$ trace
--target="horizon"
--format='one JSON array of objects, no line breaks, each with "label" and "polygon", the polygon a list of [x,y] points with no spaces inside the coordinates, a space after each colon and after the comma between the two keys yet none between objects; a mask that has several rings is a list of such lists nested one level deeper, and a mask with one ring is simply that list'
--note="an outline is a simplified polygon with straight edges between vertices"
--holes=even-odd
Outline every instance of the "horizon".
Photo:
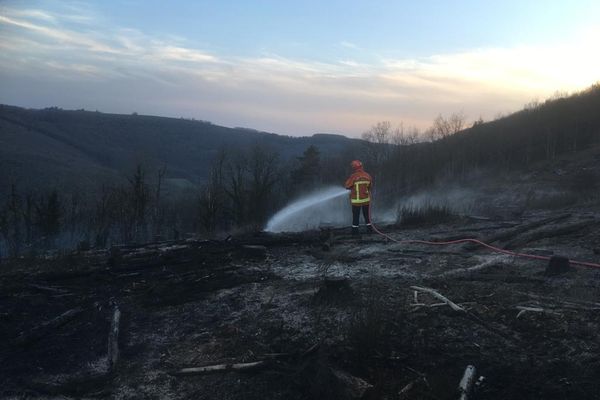
[{"label": "horizon", "polygon": [[[29,108],[49,108],[97,110],[104,113],[148,115],[209,121],[215,125],[244,128],[290,136],[311,136],[318,133],[339,134],[355,139],[379,121],[389,121],[395,126],[427,128],[438,114],[464,113],[468,123],[481,117],[486,121],[520,110],[526,103],[551,97],[556,93],[569,94],[586,88],[600,80],[600,57],[594,49],[600,40],[600,5],[593,1],[559,2],[516,1],[484,6],[472,1],[441,5],[431,1],[418,5],[384,1],[374,5],[363,1],[291,4],[272,1],[232,2],[225,4],[170,2],[168,10],[161,2],[64,2],[47,0],[26,2],[6,1],[0,6],[0,103]],[[329,23],[331,14],[336,16],[335,23]]]}]

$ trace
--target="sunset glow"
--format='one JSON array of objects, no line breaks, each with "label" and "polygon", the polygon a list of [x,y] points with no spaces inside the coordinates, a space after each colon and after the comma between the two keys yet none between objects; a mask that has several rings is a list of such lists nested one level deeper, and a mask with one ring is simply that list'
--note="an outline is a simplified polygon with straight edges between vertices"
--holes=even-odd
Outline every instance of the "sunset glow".
[{"label": "sunset glow", "polygon": [[[165,13],[166,27],[159,24],[160,2],[109,2],[101,8],[94,3],[41,1],[7,1],[0,6],[0,103],[38,108],[52,106],[122,113],[138,113],[202,119],[226,126],[240,126],[292,135],[309,135],[322,131],[356,136],[380,120],[426,128],[437,114],[461,111],[471,120],[494,118],[497,114],[515,111],[534,99],[542,100],[558,92],[582,90],[600,79],[600,25],[599,6],[591,2],[570,2],[566,12],[550,1],[542,4],[555,10],[548,18],[535,14],[533,6],[523,8],[532,26],[515,26],[507,19],[485,32],[480,21],[467,33],[444,45],[445,27],[463,25],[469,20],[492,18],[483,10],[476,10],[475,3],[456,5],[464,15],[452,24],[441,23],[438,32],[415,32],[416,24],[388,26],[393,19],[380,21],[389,40],[384,42],[366,30],[373,29],[373,23],[348,28],[361,17],[344,12],[336,1],[325,11],[340,15],[340,27],[328,27],[315,15],[323,10],[306,11],[295,19],[295,10],[261,1],[254,8],[238,2],[239,12],[247,15],[228,18],[228,10],[206,5]],[[210,31],[177,28],[177,22],[195,24],[210,20]],[[393,2],[385,3],[375,17],[404,10]],[[414,6],[403,14],[405,18],[420,19],[427,10],[414,10]],[[559,23],[553,33],[540,31],[545,24]],[[281,20],[275,27],[268,23],[268,17]],[[504,19],[516,5],[509,3]],[[127,13],[139,8],[135,18]],[[364,10],[366,2],[355,2]],[[239,46],[235,44],[235,35],[239,35]]]}]

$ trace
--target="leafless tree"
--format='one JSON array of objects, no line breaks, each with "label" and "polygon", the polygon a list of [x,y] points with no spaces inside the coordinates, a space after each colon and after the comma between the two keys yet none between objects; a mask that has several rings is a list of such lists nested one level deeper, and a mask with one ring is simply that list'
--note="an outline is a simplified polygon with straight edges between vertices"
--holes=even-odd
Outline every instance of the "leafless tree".
[{"label": "leafless tree", "polygon": [[23,241],[21,226],[22,226],[22,204],[21,199],[17,192],[16,184],[12,183],[8,199],[6,203],[0,212],[0,232],[8,248],[9,256],[14,257],[18,257],[21,253]]},{"label": "leafless tree", "polygon": [[275,185],[280,178],[279,165],[278,166],[279,158],[277,153],[267,148],[255,145],[250,153],[248,166],[249,178],[249,201],[253,208],[253,212],[250,216],[250,221],[257,226],[264,223],[268,212],[276,197],[275,193],[272,192]]},{"label": "leafless tree", "polygon": [[462,130],[465,126],[466,121],[466,117],[462,111],[457,113],[452,113],[449,117],[445,117],[441,114],[438,115],[433,122],[432,126],[428,131],[428,135],[432,141],[445,138],[455,134]]},{"label": "leafless tree", "polygon": [[362,134],[362,138],[365,142],[366,160],[372,167],[372,169],[378,169],[381,165],[390,155],[390,145],[392,142],[394,133],[392,129],[390,121],[382,121],[373,126],[367,131]]},{"label": "leafless tree", "polygon": [[163,185],[164,178],[166,174],[168,166],[164,165],[157,170],[156,175],[157,180],[154,195],[154,201],[152,213],[152,226],[153,232],[155,237],[158,237],[162,231],[163,227],[165,210],[164,209],[161,200]]},{"label": "leafless tree", "polygon": [[239,226],[243,225],[245,221],[246,211],[246,206],[248,179],[247,175],[248,161],[246,156],[241,152],[231,157],[230,157],[226,164],[225,170],[226,174],[224,190],[232,204],[232,209],[235,223]]},{"label": "leafless tree", "polygon": [[394,131],[391,139],[391,143],[398,146],[405,146],[414,144],[419,142],[420,132],[418,128],[416,127],[405,128],[402,122]]},{"label": "leafless tree", "polygon": [[211,234],[215,232],[220,218],[222,219],[225,206],[225,164],[227,160],[226,152],[223,148],[219,152],[213,162],[210,170],[208,182],[202,186],[199,201],[199,210],[200,222],[203,228]]}]

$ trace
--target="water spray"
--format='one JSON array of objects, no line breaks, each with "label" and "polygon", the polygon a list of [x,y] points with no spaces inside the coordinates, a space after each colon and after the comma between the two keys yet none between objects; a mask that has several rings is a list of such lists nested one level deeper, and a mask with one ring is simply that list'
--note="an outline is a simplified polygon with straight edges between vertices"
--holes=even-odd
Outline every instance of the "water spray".
[{"label": "water spray", "polygon": [[[307,218],[301,219],[302,216],[299,213],[312,207],[311,213],[311,217],[314,217],[316,213],[314,209],[317,208],[321,209],[325,206],[332,205],[328,203],[335,199],[348,194],[348,189],[337,187],[330,187],[318,191],[297,200],[287,206],[275,214],[268,222],[265,231],[273,232],[292,231],[297,231],[304,230],[305,226],[294,220],[304,221],[305,225],[307,224]],[[341,207],[336,207],[338,212]],[[330,210],[327,214],[331,214]]]}]

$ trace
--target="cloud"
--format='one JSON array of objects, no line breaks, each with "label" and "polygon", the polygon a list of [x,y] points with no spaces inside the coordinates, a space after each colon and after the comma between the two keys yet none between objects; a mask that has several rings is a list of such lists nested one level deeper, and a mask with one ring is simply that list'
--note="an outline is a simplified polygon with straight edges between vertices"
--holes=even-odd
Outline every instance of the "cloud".
[{"label": "cloud", "polygon": [[341,41],[340,44],[340,46],[350,49],[358,50],[359,48],[360,47],[351,42],[347,41]]},{"label": "cloud", "polygon": [[[63,48],[66,45],[73,45],[94,52],[119,53],[118,50],[98,40],[93,39],[87,35],[67,29],[54,28],[36,23],[29,22],[22,19],[14,19],[0,15],[0,24],[20,28],[30,33],[37,34],[39,38],[44,41],[48,41],[52,40],[56,44]],[[5,36],[2,38],[10,42],[13,36]]]},{"label": "cloud", "polygon": [[43,10],[35,9],[27,9],[23,10],[13,10],[9,13],[16,17],[35,19],[45,21],[52,22],[56,22],[56,18],[53,14]]},{"label": "cloud", "polygon": [[[547,97],[558,90],[569,91],[581,89],[600,79],[600,57],[594,49],[600,40],[600,30],[594,29],[583,32],[572,40],[543,47],[485,48],[453,53],[435,54],[422,58],[317,61],[282,57],[276,54],[265,53],[250,57],[214,53],[194,46],[193,42],[177,36],[154,36],[134,29],[107,25],[86,10],[74,10],[64,15],[35,9],[9,10],[0,17],[0,79],[30,86],[32,77],[45,80],[47,87],[54,87],[57,98],[51,105],[79,108],[84,93],[98,102],[90,108],[104,109],[100,105],[135,104],[138,112],[191,116],[231,126],[242,126],[294,134],[311,134],[318,131],[340,132],[357,135],[378,121],[385,120],[426,127],[437,114],[462,111],[474,120],[481,115],[487,120],[500,112],[514,111],[533,98]],[[14,102],[8,94],[0,95],[0,102]],[[358,50],[355,44],[343,41],[340,46]],[[113,108],[104,111],[131,112],[131,109],[117,109]],[[26,91],[35,97],[36,86]],[[161,94],[158,100],[151,93]],[[115,99],[115,93],[124,98]]]}]

